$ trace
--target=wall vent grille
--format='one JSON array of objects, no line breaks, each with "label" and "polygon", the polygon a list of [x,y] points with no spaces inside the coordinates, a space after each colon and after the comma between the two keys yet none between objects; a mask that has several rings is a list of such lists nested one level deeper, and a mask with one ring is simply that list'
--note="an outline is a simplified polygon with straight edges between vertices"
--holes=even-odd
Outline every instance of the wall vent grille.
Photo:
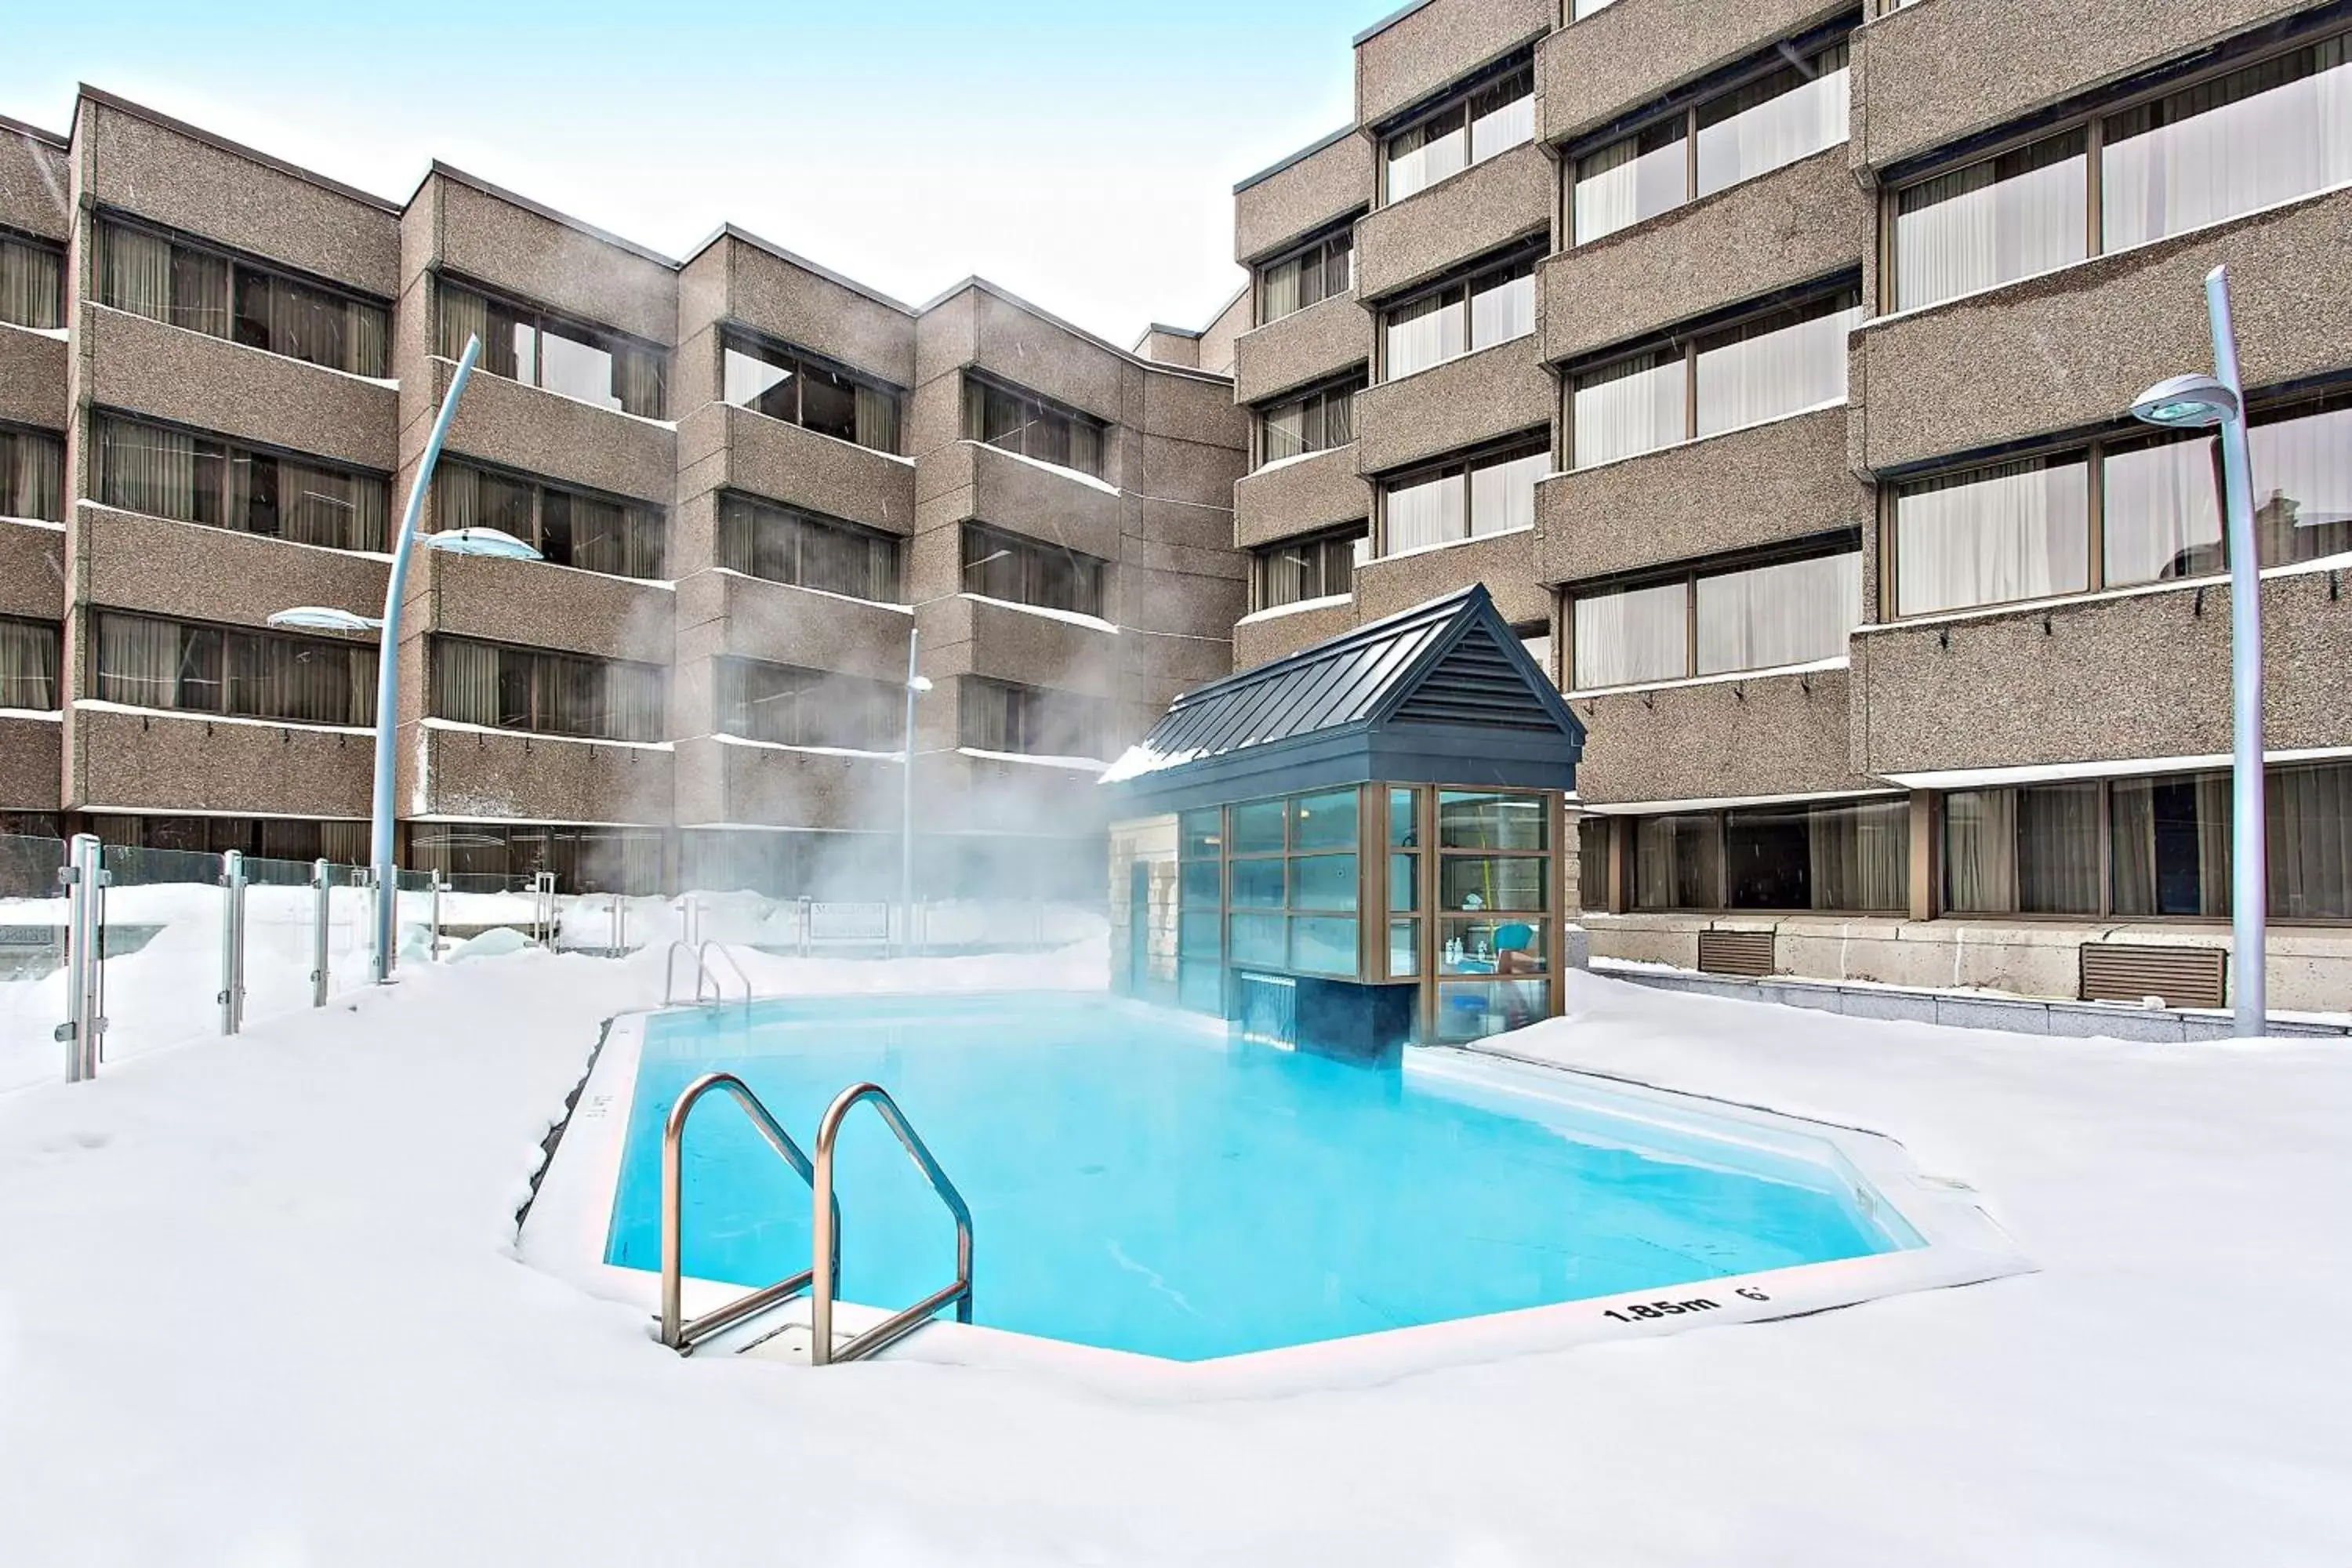
[{"label": "wall vent grille", "polygon": [[2226,1005],[2226,952],[2217,948],[2086,942],[2080,948],[2080,994],[2082,1000],[2137,1003],[2153,994],[2171,1007],[2220,1008]]},{"label": "wall vent grille", "polygon": [[1774,935],[1771,931],[1705,931],[1699,933],[1698,963],[1701,972],[1747,977],[1767,977],[1775,972]]}]

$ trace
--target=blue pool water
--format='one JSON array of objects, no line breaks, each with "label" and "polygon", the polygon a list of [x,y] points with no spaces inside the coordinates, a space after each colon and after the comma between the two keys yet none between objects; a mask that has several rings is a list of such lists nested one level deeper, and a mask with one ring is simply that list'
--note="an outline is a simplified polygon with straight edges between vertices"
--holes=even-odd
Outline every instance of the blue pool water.
[{"label": "blue pool water", "polygon": [[[1092,996],[1034,995],[803,1000],[733,1020],[673,1013],[649,1020],[608,1243],[610,1263],[658,1268],[660,1127],[684,1086],[714,1068],[740,1075],[804,1147],[834,1095],[861,1079],[888,1089],[965,1195],[974,1215],[976,1321],[1009,1331],[1189,1361],[1895,1249],[1906,1242],[1862,1215],[1843,1184],[1820,1163],[1424,1073],[1352,1066],[1210,1034],[1195,1020]],[[756,1287],[808,1267],[809,1189],[768,1151],[731,1100],[715,1096],[698,1107],[686,1140],[686,1272]],[[916,1300],[953,1279],[952,1222],[877,1118],[860,1109],[840,1139],[844,1300],[892,1308]]]}]

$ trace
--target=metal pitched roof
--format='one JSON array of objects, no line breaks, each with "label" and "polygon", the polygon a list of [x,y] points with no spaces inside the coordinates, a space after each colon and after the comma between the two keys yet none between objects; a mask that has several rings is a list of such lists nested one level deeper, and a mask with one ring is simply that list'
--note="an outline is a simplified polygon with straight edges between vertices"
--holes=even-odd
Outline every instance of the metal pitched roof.
[{"label": "metal pitched roof", "polygon": [[[1484,585],[1474,586],[1347,632],[1266,665],[1213,683],[1179,698],[1150,732],[1105,773],[1102,782],[1138,795],[1246,779],[1253,793],[1279,793],[1286,766],[1306,769],[1318,784],[1355,771],[1370,778],[1376,756],[1400,766],[1402,755],[1425,756],[1430,768],[1454,767],[1454,777],[1468,783],[1500,767],[1517,774],[1531,769],[1565,773],[1549,787],[1572,788],[1572,770],[1583,740],[1583,728],[1497,613]],[[1413,731],[1400,745],[1389,731]]]}]

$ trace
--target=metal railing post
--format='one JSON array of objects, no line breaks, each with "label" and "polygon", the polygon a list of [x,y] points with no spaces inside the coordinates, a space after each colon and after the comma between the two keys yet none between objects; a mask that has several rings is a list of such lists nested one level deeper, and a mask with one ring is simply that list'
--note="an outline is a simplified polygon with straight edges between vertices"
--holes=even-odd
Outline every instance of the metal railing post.
[{"label": "metal railing post", "polygon": [[241,851],[224,851],[221,884],[224,889],[221,987],[218,995],[221,1034],[227,1037],[240,1033],[245,998],[247,875]]},{"label": "metal railing post", "polygon": [[431,878],[429,907],[430,948],[428,953],[428,963],[439,963],[443,923],[442,913],[442,896],[446,886],[440,871],[435,870],[429,873]]},{"label": "metal railing post", "polygon": [[332,865],[323,858],[313,863],[314,905],[312,942],[313,965],[310,975],[312,985],[312,1006],[325,1007],[329,997],[331,952],[330,937],[331,915]]},{"label": "metal railing post", "polygon": [[616,957],[623,952],[625,933],[625,915],[622,896],[616,892],[612,897],[608,933],[610,952]]},{"label": "metal railing post", "polygon": [[798,927],[798,955],[805,959],[811,955],[813,942],[813,921],[814,901],[804,895],[797,900]]},{"label": "metal railing post", "polygon": [[68,893],[68,1021],[55,1032],[55,1038],[68,1046],[67,1080],[73,1083],[96,1078],[106,1025],[103,1010],[103,889],[106,879],[100,840],[93,835],[80,834],[71,839],[68,863],[58,874]]}]

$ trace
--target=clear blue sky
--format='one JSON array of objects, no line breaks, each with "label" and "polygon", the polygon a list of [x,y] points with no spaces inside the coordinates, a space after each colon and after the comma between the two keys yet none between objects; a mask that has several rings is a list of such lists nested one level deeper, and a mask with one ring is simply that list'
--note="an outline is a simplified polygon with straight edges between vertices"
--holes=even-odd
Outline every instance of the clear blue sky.
[{"label": "clear blue sky", "polygon": [[1121,343],[1153,319],[1199,326],[1241,283],[1231,259],[1231,184],[1348,121],[1351,111],[1350,39],[1394,0],[638,0],[632,4],[293,4],[281,0],[198,5],[121,0],[100,19],[70,4],[14,5],[0,61],[0,113],[63,132],[77,83],[84,80],[364,189],[403,200],[433,156],[673,256],[727,219],[912,303],[976,272]]}]

